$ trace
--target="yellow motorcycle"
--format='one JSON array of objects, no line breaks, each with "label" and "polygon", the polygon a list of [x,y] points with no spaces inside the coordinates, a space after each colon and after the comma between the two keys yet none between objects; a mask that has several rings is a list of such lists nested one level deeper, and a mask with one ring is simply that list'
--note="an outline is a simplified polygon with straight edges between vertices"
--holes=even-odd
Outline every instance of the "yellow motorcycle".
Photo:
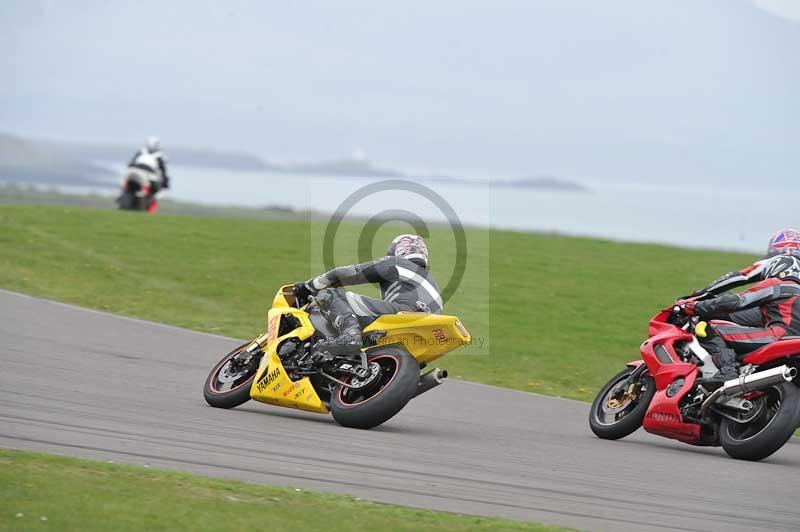
[{"label": "yellow motorcycle", "polygon": [[337,423],[347,427],[367,429],[380,425],[398,413],[412,398],[438,386],[447,375],[446,371],[435,368],[421,375],[421,370],[447,353],[470,342],[470,335],[457,317],[416,312],[405,312],[381,316],[364,328],[362,351],[355,355],[334,355],[314,349],[318,340],[335,337],[337,333],[320,312],[313,298],[305,305],[300,305],[290,284],[279,289],[267,314],[267,331],[252,341],[240,346],[229,353],[213,368],[205,382],[204,395],[209,406],[231,409],[252,399],[273,405],[326,414],[330,412]]}]

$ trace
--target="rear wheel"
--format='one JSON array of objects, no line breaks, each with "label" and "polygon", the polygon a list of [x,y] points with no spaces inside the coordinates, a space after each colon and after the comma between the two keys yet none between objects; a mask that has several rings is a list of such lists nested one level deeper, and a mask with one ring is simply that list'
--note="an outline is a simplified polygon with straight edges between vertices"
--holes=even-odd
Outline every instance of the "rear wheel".
[{"label": "rear wheel", "polygon": [[370,429],[383,423],[398,413],[415,394],[419,384],[420,369],[416,360],[401,347],[388,347],[375,350],[368,354],[370,373],[365,379],[347,379],[347,383],[355,388],[338,385],[332,391],[330,405],[332,415],[336,422],[343,426],[362,429]]},{"label": "rear wheel", "polygon": [[245,348],[251,343],[249,342],[238,347],[226,355],[222,359],[212,370],[206,380],[204,387],[204,396],[207,403],[213,407],[224,408],[232,408],[240,405],[250,400],[250,389],[254,378],[257,372],[260,360],[260,356],[253,355],[246,353]]},{"label": "rear wheel", "polygon": [[600,438],[615,440],[629,435],[637,430],[642,424],[644,416],[655,393],[655,383],[649,375],[641,375],[637,381],[623,389],[618,389],[634,370],[628,368],[612,378],[600,391],[591,406],[589,424],[593,433]]},{"label": "rear wheel", "polygon": [[720,428],[720,443],[724,450],[733,458],[755,461],[768,457],[782,447],[793,434],[800,416],[800,389],[792,383],[782,383],[766,390],[757,398],[750,399],[754,406],[750,413],[740,415],[740,419],[747,422],[741,423],[728,419],[723,419]]}]

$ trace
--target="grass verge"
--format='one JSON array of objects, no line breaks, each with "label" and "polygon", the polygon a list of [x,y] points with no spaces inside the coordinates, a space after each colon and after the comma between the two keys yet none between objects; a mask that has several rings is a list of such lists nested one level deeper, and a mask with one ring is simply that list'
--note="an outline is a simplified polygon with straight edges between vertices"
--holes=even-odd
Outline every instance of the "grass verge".
[{"label": "grass verge", "polygon": [[[647,321],[663,306],[723,273],[746,265],[754,257],[737,254],[524,233],[472,229],[467,232],[470,245],[464,279],[445,311],[460,316],[473,335],[486,343],[459,350],[440,361],[454,377],[501,386],[589,401],[599,387],[627,361],[638,358],[638,347],[646,333]],[[148,215],[73,207],[0,205],[0,287],[122,314],[235,337],[252,338],[264,328],[264,314],[278,285],[306,279],[321,268],[312,255],[325,224],[311,220],[264,220],[230,217],[175,215]],[[455,252],[447,229],[432,228],[430,240],[433,273],[442,283],[452,269]],[[339,264],[358,260],[355,243],[362,227],[344,224],[336,239],[346,244],[337,257]],[[376,243],[384,244],[398,227],[379,227]],[[383,246],[376,244],[373,254],[380,255]]]},{"label": "grass verge", "polygon": [[19,531],[35,530],[128,531],[190,530],[197,531],[258,529],[266,525],[268,529],[319,530],[446,530],[464,531],[477,530],[518,530],[555,531],[559,528],[494,518],[482,518],[372,503],[349,497],[205,478],[182,473],[166,472],[139,467],[26,452],[0,450],[0,530]]}]

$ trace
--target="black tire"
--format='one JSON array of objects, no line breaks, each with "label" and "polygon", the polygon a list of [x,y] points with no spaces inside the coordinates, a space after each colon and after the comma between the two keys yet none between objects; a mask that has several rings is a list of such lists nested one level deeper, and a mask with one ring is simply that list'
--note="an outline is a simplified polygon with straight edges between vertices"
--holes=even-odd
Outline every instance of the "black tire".
[{"label": "black tire", "polygon": [[238,347],[224,356],[208,375],[204,385],[204,397],[207,403],[213,407],[230,409],[240,405],[250,400],[250,389],[257,372],[259,360],[253,360],[239,372],[229,373],[222,378],[221,375],[225,370],[230,368],[229,362],[238,354],[244,350],[251,343],[249,342]]},{"label": "black tire", "polygon": [[[800,378],[795,378],[792,382],[799,390],[800,388]],[[796,429],[800,429],[800,414],[798,414],[798,425],[796,428]]]},{"label": "black tire", "polygon": [[332,391],[330,403],[330,410],[335,421],[342,426],[361,429],[369,429],[384,423],[398,413],[415,395],[419,385],[420,370],[417,362],[405,349],[395,346],[389,346],[376,349],[368,353],[368,362],[378,364],[380,373],[374,382],[361,390],[354,391],[338,384]]},{"label": "black tire", "polygon": [[792,383],[782,383],[766,390],[764,395],[760,398],[764,403],[760,406],[760,413],[749,423],[743,425],[724,418],[720,427],[720,444],[729,456],[738,459],[756,461],[766,458],[781,448],[792,436],[797,426],[800,415],[800,389]]},{"label": "black tire", "polygon": [[129,191],[126,191],[121,194],[117,200],[118,205],[119,209],[124,210],[133,210],[135,206],[136,200],[135,196]]},{"label": "black tire", "polygon": [[640,386],[638,399],[624,398],[619,407],[613,408],[608,405],[610,392],[616,385],[626,379],[635,370],[628,368],[612,378],[600,391],[593,402],[590,411],[589,424],[593,433],[600,438],[614,440],[628,436],[641,427],[646,412],[655,393],[655,383],[650,375],[644,374],[639,379]]}]

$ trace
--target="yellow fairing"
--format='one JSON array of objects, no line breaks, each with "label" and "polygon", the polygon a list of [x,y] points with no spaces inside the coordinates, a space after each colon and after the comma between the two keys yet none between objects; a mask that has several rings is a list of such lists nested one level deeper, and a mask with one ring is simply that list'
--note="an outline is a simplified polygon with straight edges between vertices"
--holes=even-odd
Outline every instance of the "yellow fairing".
[{"label": "yellow fairing", "polygon": [[419,363],[429,363],[434,360],[457,348],[467,345],[471,338],[469,333],[456,317],[423,313],[408,312],[381,316],[364,329],[365,333],[378,331],[385,333],[377,339],[377,345],[402,344],[409,353],[416,358]]},{"label": "yellow fairing", "polygon": [[[250,391],[251,398],[266,403],[320,413],[329,413],[328,409],[322,402],[307,377],[294,382],[287,376],[276,350],[282,341],[290,337],[305,340],[311,337],[315,331],[307,313],[297,308],[291,285],[280,288],[273,301],[273,308],[268,311],[268,331],[254,340],[250,347],[255,348],[257,343],[264,352],[259,368]],[[401,344],[420,363],[428,363],[455,349],[467,345],[472,337],[456,317],[424,313],[408,312],[381,316],[364,329],[364,333],[375,333],[377,345]],[[300,325],[292,322],[291,330],[284,329],[285,334],[280,335],[282,321],[288,316],[296,318]]]},{"label": "yellow fairing", "polygon": [[[296,337],[303,341],[313,335],[314,330],[306,313],[290,306],[280,293],[274,300],[275,307],[268,312],[268,332],[254,341],[260,344],[265,353],[250,391],[251,398],[265,403],[320,413],[328,413],[328,409],[324,406],[307,376],[293,383],[287,375],[276,351],[277,346],[287,337]],[[301,326],[282,336],[277,336],[281,318],[289,313],[300,321]],[[279,304],[279,298],[283,299],[283,305]]]},{"label": "yellow fairing", "polygon": [[283,285],[276,294],[273,300],[272,307],[295,307],[295,297],[293,294],[293,285]]}]

